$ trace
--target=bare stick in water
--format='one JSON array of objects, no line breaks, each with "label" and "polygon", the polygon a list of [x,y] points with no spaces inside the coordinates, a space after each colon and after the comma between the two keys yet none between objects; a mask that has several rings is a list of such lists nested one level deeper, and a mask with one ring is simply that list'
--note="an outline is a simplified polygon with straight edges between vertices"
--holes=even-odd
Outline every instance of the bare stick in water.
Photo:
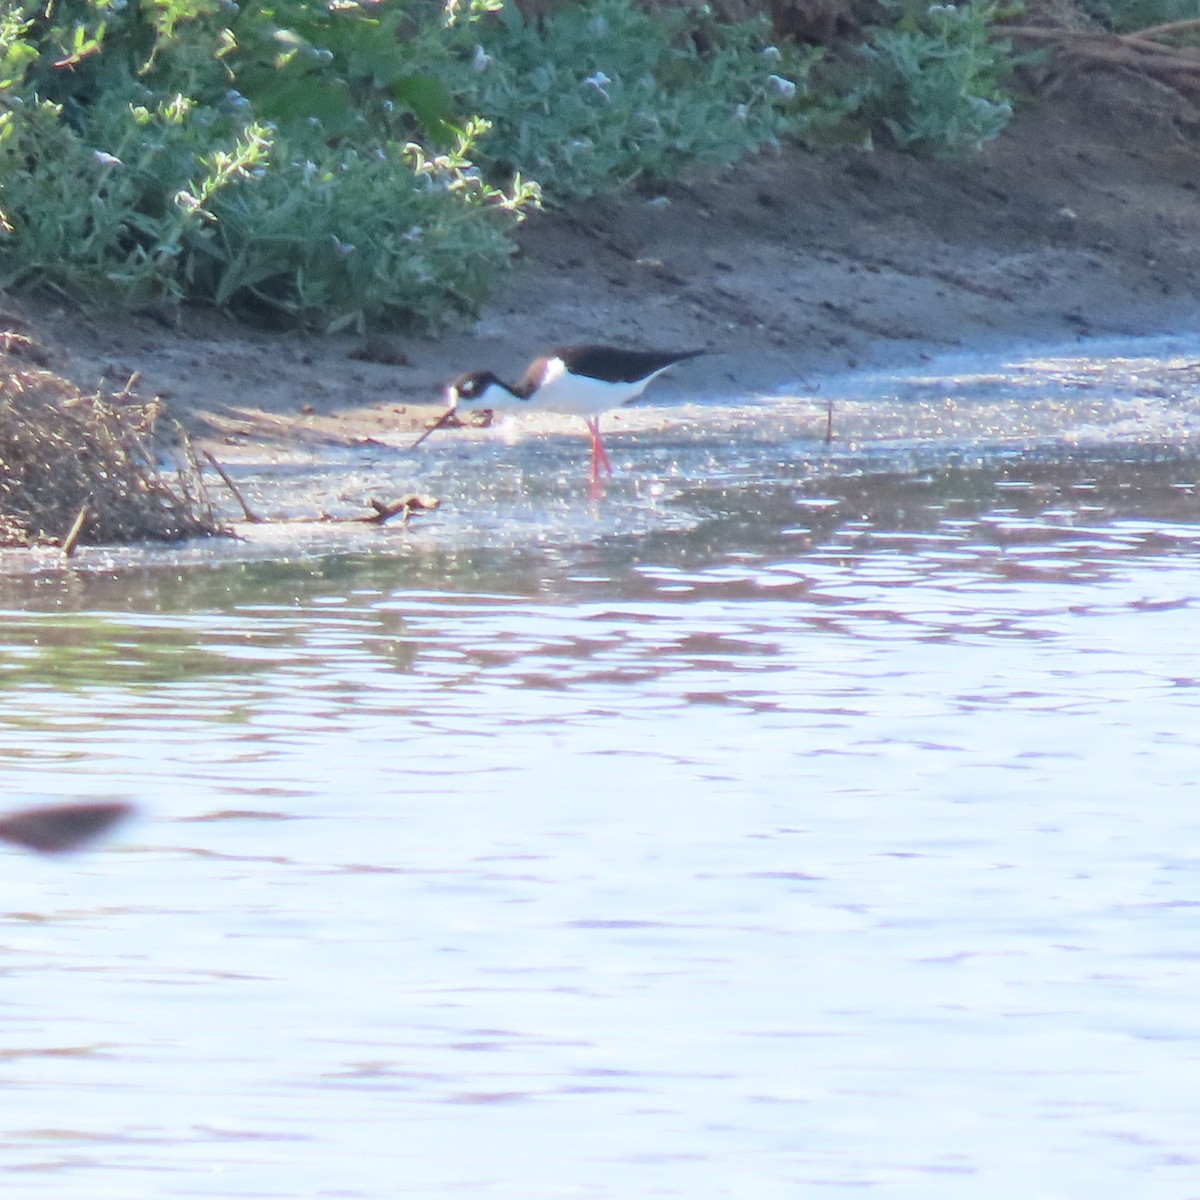
[{"label": "bare stick in water", "polygon": [[78,541],[90,511],[90,496],[83,504],[71,527],[61,545],[63,556],[69,558],[74,555]]},{"label": "bare stick in water", "polygon": [[219,462],[209,451],[203,450],[204,456],[214,468],[241,506],[246,520],[251,523],[262,523],[264,519],[251,510],[239,489]]}]

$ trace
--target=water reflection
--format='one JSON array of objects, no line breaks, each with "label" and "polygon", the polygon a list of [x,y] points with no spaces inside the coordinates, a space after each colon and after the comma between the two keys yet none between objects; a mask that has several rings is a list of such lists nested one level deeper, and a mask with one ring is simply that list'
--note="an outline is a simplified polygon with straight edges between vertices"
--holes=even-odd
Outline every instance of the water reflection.
[{"label": "water reflection", "polygon": [[0,885],[0,1065],[11,1100],[0,1123],[0,1166],[24,1195],[287,1196],[820,1196],[869,1187],[889,1196],[1181,1195],[1197,1185],[1196,854],[1195,770],[1200,719],[1196,460],[1119,451],[1103,456],[910,461],[901,472],[865,455],[744,484],[687,482],[577,524],[570,491],[524,544],[488,506],[448,505],[435,532],[309,550],[275,562],[246,546],[185,566],[152,557],[0,580],[5,696],[0,758],[9,801],[126,797],[146,814],[105,852],[63,867],[7,855]]}]

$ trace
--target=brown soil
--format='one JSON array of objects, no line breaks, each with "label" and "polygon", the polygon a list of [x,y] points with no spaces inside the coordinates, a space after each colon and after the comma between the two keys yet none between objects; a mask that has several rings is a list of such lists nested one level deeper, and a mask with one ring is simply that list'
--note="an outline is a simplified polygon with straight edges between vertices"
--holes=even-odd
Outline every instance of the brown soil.
[{"label": "brown soil", "polygon": [[[445,378],[478,365],[511,374],[547,346],[574,341],[707,348],[711,353],[655,384],[654,395],[743,395],[781,389],[824,371],[915,362],[940,350],[1180,329],[1195,319],[1200,247],[1200,110],[1152,81],[1107,73],[1061,79],[1054,97],[1029,103],[1010,129],[975,160],[953,163],[923,161],[885,151],[820,157],[793,149],[743,165],[719,181],[677,185],[564,213],[537,214],[522,232],[522,258],[473,327],[438,337],[324,338],[250,330],[212,312],[185,310],[177,324],[147,315],[108,320],[26,300],[12,326],[45,347],[50,365],[86,387],[121,387],[137,372],[142,396],[161,394],[188,424],[230,447],[269,440],[355,442],[367,437],[398,441],[429,419]],[[15,356],[37,354],[37,347],[11,336],[7,346]]]}]

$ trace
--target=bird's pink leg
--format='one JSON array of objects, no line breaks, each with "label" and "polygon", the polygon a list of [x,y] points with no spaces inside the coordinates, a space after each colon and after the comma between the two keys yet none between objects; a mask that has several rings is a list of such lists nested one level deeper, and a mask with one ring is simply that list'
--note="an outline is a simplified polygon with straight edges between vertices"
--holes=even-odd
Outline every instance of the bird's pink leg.
[{"label": "bird's pink leg", "polygon": [[587,418],[586,422],[591,436],[592,454],[592,481],[597,483],[601,466],[610,478],[614,473],[607,453],[600,437],[598,418]]}]

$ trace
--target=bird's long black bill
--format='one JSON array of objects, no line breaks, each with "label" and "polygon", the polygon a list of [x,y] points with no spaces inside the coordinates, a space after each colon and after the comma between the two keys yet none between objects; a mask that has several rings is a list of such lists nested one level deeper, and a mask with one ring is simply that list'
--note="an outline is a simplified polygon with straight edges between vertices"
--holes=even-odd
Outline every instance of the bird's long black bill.
[{"label": "bird's long black bill", "polygon": [[446,410],[436,422],[422,433],[411,445],[410,448],[414,449],[418,447],[433,433],[437,430],[444,427],[456,418],[456,409],[452,407]]}]

